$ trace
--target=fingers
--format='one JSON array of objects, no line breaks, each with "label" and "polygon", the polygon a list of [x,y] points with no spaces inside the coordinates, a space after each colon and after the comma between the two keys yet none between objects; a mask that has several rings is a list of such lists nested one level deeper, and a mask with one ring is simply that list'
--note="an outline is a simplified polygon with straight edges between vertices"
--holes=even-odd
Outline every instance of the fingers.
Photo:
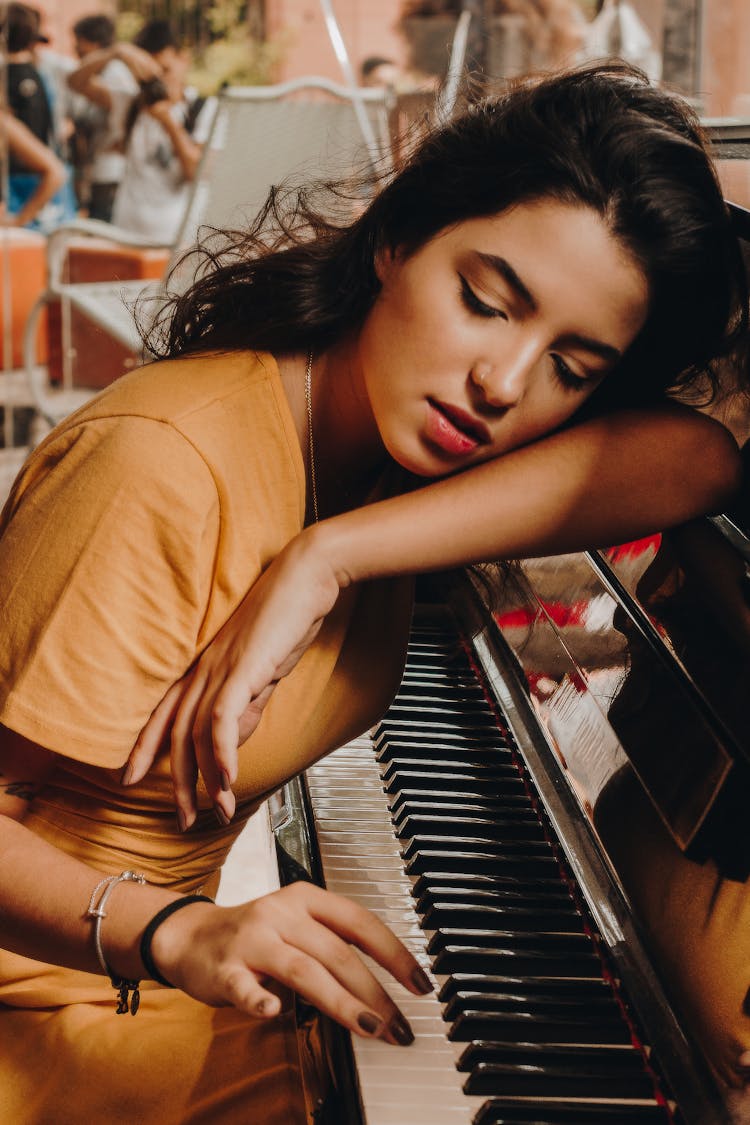
[{"label": "fingers", "polygon": [[169,728],[185,687],[185,680],[181,679],[171,687],[154,710],[138,737],[122,773],[121,782],[124,786],[136,784],[143,778],[151,767],[160,750],[167,745]]},{"label": "fingers", "polygon": [[[326,1013],[358,1033],[375,1034],[395,1044],[408,1045],[413,1041],[413,1034],[406,1018],[352,946],[324,926],[312,922],[304,934],[304,953],[312,957],[316,964],[323,967],[337,987],[321,975],[314,978],[314,983],[326,991],[314,999],[317,1006],[324,1005]],[[312,987],[313,981],[305,981],[292,986],[305,994]],[[299,938],[294,938],[289,944],[299,951]],[[380,1026],[375,1028],[373,1022],[374,1015]]]},{"label": "fingers", "polygon": [[272,1018],[280,1013],[281,1003],[277,996],[262,986],[256,973],[242,966],[238,966],[234,972],[228,974],[226,979],[227,999],[235,1007],[257,1018]]},{"label": "fingers", "polygon": [[170,745],[171,773],[179,826],[183,832],[194,824],[197,813],[196,790],[198,767],[192,740],[192,733],[195,711],[199,703],[203,685],[202,680],[195,671],[173,716]]},{"label": "fingers", "polygon": [[342,943],[339,951],[331,934],[317,933],[306,926],[305,950],[278,939],[269,946],[267,968],[269,974],[355,1034],[364,1037],[381,1037],[394,1044],[409,1045],[415,1038],[407,1021],[353,950]]},{"label": "fingers", "polygon": [[432,991],[433,985],[416,959],[407,948],[384,923],[369,911],[350,900],[321,889],[311,884],[299,884],[307,898],[307,909],[312,917],[333,930],[346,941],[356,946],[390,972],[403,986],[416,995],[422,995]]}]

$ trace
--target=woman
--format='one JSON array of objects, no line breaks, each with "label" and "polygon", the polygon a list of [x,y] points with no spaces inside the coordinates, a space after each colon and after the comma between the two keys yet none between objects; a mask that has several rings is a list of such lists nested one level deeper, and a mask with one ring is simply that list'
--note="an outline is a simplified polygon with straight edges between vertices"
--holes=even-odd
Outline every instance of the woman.
[{"label": "woman", "polygon": [[[291,887],[239,908],[221,908],[194,896],[214,892],[221,863],[244,818],[281,782],[370,724],[385,707],[399,679],[414,570],[626,538],[718,505],[737,479],[737,455],[730,437],[708,419],[662,402],[667,387],[691,384],[744,326],[745,297],[738,255],[713,173],[689,111],[621,67],[560,75],[484,105],[430,137],[357,219],[337,225],[304,206],[264,236],[260,227],[176,301],[162,347],[167,361],[129,375],[52,432],[26,465],[4,510],[0,555],[4,575],[0,848],[0,1003],[0,1104],[8,1120],[48,1121],[68,1088],[77,1092],[65,1120],[82,1122],[105,1108],[110,1121],[303,1121],[289,1044],[289,1010],[272,981],[291,987],[356,1033],[407,1045],[412,1031],[348,943],[365,950],[415,994],[431,987],[415,960],[371,914],[313,887]],[[216,761],[199,701],[196,750],[204,781],[193,804],[192,695],[174,720],[181,834],[174,825],[169,763],[162,757],[142,776],[174,699],[156,705],[213,639],[195,673],[220,729]],[[113,1020],[105,971],[128,1009],[136,982],[146,975],[137,1022]],[[129,748],[155,708],[154,719],[128,765]],[[237,737],[256,725],[252,741],[236,756]],[[566,425],[587,406],[588,421]]]}]

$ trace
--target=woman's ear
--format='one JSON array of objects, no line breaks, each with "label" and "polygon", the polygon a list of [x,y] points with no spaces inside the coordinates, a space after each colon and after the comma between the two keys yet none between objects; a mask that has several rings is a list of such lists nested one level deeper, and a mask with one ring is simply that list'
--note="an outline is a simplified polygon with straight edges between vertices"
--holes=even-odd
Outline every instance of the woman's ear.
[{"label": "woman's ear", "polygon": [[399,248],[390,246],[381,246],[376,249],[374,257],[374,267],[376,276],[382,285],[387,279],[393,267],[401,256]]}]

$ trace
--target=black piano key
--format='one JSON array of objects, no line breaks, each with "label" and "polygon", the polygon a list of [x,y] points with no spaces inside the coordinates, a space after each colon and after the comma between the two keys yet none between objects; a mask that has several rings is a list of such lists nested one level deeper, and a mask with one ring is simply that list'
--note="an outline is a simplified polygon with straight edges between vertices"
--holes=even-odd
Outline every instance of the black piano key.
[{"label": "black piano key", "polygon": [[515,858],[553,858],[552,846],[545,838],[535,839],[517,839],[507,838],[501,841],[475,836],[468,832],[464,834],[455,833],[450,835],[418,834],[409,838],[402,850],[403,858],[408,861],[422,854],[433,850],[452,851],[469,855],[477,853],[494,856],[501,860],[509,860]]},{"label": "black piano key", "polygon": [[539,932],[584,933],[584,920],[574,909],[560,910],[507,903],[496,897],[491,903],[448,903],[441,900],[422,914],[422,924],[425,930],[462,929],[475,929],[490,926],[504,930],[520,930],[535,933]]},{"label": "black piano key", "polygon": [[479,702],[455,703],[448,703],[445,708],[440,707],[439,720],[435,720],[435,705],[440,701],[420,700],[408,700],[398,695],[390,708],[387,718],[381,721],[382,729],[386,731],[399,721],[410,723],[415,731],[436,733],[448,729],[470,731],[475,737],[488,732],[497,736],[498,729],[494,722],[494,716],[488,705]]},{"label": "black piano key", "polygon": [[525,877],[535,881],[559,875],[559,866],[550,849],[548,853],[530,854],[527,849],[523,854],[501,854],[487,849],[485,840],[483,846],[477,846],[470,850],[451,850],[437,846],[416,849],[413,855],[405,860],[406,874],[419,877],[427,872],[443,877],[452,873],[484,875],[490,877]]},{"label": "black piano key", "polygon": [[446,1005],[462,992],[497,994],[501,992],[514,991],[530,997],[530,1001],[548,999],[598,1005],[605,999],[612,1001],[612,987],[600,976],[586,979],[550,977],[538,974],[532,977],[488,974],[476,975],[458,971],[444,982],[438,994],[439,1001]]},{"label": "black piano key", "polygon": [[432,812],[460,814],[463,809],[469,812],[481,811],[498,814],[507,809],[533,809],[534,806],[530,797],[519,786],[519,790],[494,797],[488,796],[480,791],[457,793],[434,790],[420,793],[414,790],[402,790],[400,794],[389,803],[389,809],[394,820],[406,813]]},{"label": "black piano key", "polygon": [[466,678],[461,684],[446,678],[442,684],[436,684],[428,679],[420,677],[404,677],[398,697],[399,704],[409,706],[412,702],[417,706],[422,706],[424,702],[433,703],[437,702],[442,708],[444,702],[451,706],[459,707],[464,706],[475,708],[483,713],[491,715],[492,711],[488,705],[483,692],[476,682],[472,685]]},{"label": "black piano key", "polygon": [[481,813],[454,816],[441,813],[426,814],[422,813],[406,814],[393,826],[399,839],[406,839],[443,834],[454,838],[465,834],[472,837],[502,842],[506,840],[536,840],[545,841],[545,833],[537,818],[525,810],[510,810],[506,815],[490,818]]},{"label": "black piano key", "polygon": [[[450,1040],[458,1043],[485,1040],[498,1044],[518,1043],[571,1044],[601,1044],[627,1046],[632,1042],[629,1031],[617,1010],[601,1018],[595,1013],[581,1005],[578,1012],[572,1011],[557,1013],[546,1007],[527,1002],[527,1007],[508,1011],[490,1011],[471,1009],[462,1012],[451,1022],[448,1034]],[[638,1067],[643,1068],[643,1059],[637,1054]],[[459,1069],[472,1069],[473,1064]]]},{"label": "black piano key", "polygon": [[438,744],[429,739],[419,743],[406,743],[400,739],[390,739],[377,750],[376,756],[381,763],[388,763],[394,760],[417,763],[449,760],[465,769],[470,764],[490,766],[501,765],[513,765],[510,752],[503,748],[479,745],[462,747],[460,754],[443,743]]},{"label": "black piano key", "polygon": [[509,1044],[493,1049],[493,1061],[473,1061],[470,1068],[460,1065],[460,1069],[470,1069],[463,1090],[468,1094],[537,1097],[553,1097],[580,1096],[585,1089],[585,1096],[634,1101],[653,1098],[653,1085],[638,1054],[628,1050],[549,1046],[542,1044]]},{"label": "black piano key", "polygon": [[[467,755],[466,759],[459,764],[442,759],[428,760],[430,759],[418,760],[418,770],[427,777],[438,776],[452,772],[472,779],[475,784],[479,781],[496,781],[506,776],[513,776],[516,772],[513,766],[500,763],[487,763],[475,761],[471,756]],[[396,758],[390,761],[382,773],[382,780],[388,792],[398,791],[405,776],[414,770],[416,759]],[[390,787],[393,781],[394,787]]]},{"label": "black piano key", "polygon": [[552,885],[551,890],[529,886],[525,890],[518,880],[510,881],[508,886],[488,884],[484,886],[450,885],[444,878],[430,883],[429,876],[421,893],[414,891],[417,913],[425,915],[432,910],[449,910],[480,906],[495,906],[500,909],[511,907],[519,907],[532,911],[551,911],[578,916],[583,921],[569,892],[563,887]]},{"label": "black piano key", "polygon": [[671,1119],[666,1109],[660,1105],[621,1105],[597,1101],[571,1103],[553,1099],[531,1105],[525,1105],[503,1098],[492,1098],[483,1105],[474,1118],[473,1125],[670,1125]]},{"label": "black piano key", "polygon": [[558,900],[569,902],[573,900],[566,883],[560,882],[558,865],[551,860],[549,867],[556,877],[534,878],[523,876],[461,872],[451,872],[427,871],[416,879],[413,885],[413,894],[421,911],[442,896],[457,896],[465,893],[483,895],[505,894],[517,896],[523,900],[539,901]]},{"label": "black piano key", "polygon": [[443,726],[439,728],[423,727],[416,730],[407,723],[403,723],[386,730],[380,730],[373,739],[375,749],[378,754],[391,743],[402,743],[408,746],[417,746],[430,745],[444,748],[448,756],[462,757],[468,749],[485,749],[512,756],[512,749],[510,745],[495,728],[471,729]]},{"label": "black piano key", "polygon": [[572,977],[601,977],[601,963],[595,954],[559,952],[549,949],[521,949],[505,944],[499,947],[454,945],[448,945],[436,952],[433,962],[433,970],[436,975],[450,975],[461,972],[481,975],[485,974]]},{"label": "black piano key", "polygon": [[383,786],[388,796],[395,798],[403,791],[408,791],[421,784],[432,789],[439,789],[454,794],[476,789],[479,783],[488,795],[501,795],[507,785],[512,793],[522,791],[522,786],[514,767],[501,767],[495,772],[495,776],[484,777],[479,781],[468,769],[455,767],[452,763],[445,763],[443,770],[430,768],[429,772],[420,765],[419,769],[407,769],[394,774],[388,779],[383,778]]},{"label": "black piano key", "polygon": [[431,955],[447,947],[462,946],[500,948],[511,947],[515,950],[524,950],[571,955],[588,954],[595,951],[593,940],[589,935],[582,933],[554,932],[526,932],[518,930],[502,930],[498,924],[492,925],[493,911],[488,911],[486,927],[467,929],[444,927],[433,932],[426,948]]},{"label": "black piano key", "polygon": [[621,1011],[609,989],[600,996],[584,998],[571,987],[567,993],[554,991],[551,987],[546,993],[538,988],[525,988],[519,983],[507,983],[493,991],[489,989],[457,988],[444,1006],[443,1019],[449,1023],[456,1021],[463,1013],[478,1012],[516,1013],[520,1012],[547,1013],[553,1016],[571,1016],[577,1019],[580,1013],[584,1018],[589,1014],[599,1023],[612,1021],[624,1026]]}]

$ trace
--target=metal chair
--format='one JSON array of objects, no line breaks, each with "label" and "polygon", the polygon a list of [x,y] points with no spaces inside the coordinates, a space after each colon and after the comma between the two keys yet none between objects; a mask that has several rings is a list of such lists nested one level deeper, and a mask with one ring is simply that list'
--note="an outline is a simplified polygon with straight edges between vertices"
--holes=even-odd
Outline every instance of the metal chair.
[{"label": "metal chair", "polygon": [[[321,77],[308,77],[268,87],[229,87],[222,91],[176,242],[172,246],[167,274],[196,240],[200,226],[221,228],[244,225],[264,204],[271,186],[282,183],[301,183],[314,179],[338,179],[368,163],[387,166],[390,159],[389,113],[392,99],[388,90],[345,87]],[[159,244],[99,222],[81,219],[53,233],[48,244],[49,285],[32,310],[24,331],[24,364],[34,403],[42,419],[51,426],[91,396],[92,390],[74,387],[75,352],[71,335],[72,314],[79,313],[142,361],[142,344],[131,309],[135,300],[147,293],[159,296],[164,282],[149,283],[142,280],[71,283],[65,279],[67,257],[72,238],[104,238],[125,246],[153,248]],[[61,387],[53,388],[36,360],[35,345],[39,316],[52,300],[62,302],[63,370]]]}]

